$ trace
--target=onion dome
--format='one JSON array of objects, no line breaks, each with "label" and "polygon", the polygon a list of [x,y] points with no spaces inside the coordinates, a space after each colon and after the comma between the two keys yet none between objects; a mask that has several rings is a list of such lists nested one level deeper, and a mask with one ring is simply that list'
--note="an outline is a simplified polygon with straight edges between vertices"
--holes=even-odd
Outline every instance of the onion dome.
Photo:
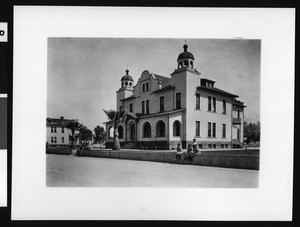
[{"label": "onion dome", "polygon": [[184,48],[184,52],[180,53],[177,59],[177,61],[183,60],[186,59],[190,59],[194,60],[194,58],[193,54],[187,51],[188,45],[185,44],[183,47]]},{"label": "onion dome", "polygon": [[126,75],[125,75],[121,78],[121,82],[124,81],[132,81],[133,82],[134,81],[132,77],[128,74],[129,72],[128,68],[127,70],[126,68]]}]

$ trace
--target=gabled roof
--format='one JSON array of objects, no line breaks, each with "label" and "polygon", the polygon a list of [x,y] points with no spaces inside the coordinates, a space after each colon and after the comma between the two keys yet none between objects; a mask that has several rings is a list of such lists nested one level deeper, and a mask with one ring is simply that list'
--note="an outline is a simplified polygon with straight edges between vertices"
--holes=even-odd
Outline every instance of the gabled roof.
[{"label": "gabled roof", "polygon": [[198,86],[197,89],[201,89],[206,90],[217,93],[224,95],[226,95],[234,98],[238,97],[237,95],[230,93],[220,89],[214,87]]},{"label": "gabled roof", "polygon": [[66,126],[66,125],[68,121],[72,121],[72,119],[56,118],[48,118],[50,117],[46,118],[46,124],[50,126],[50,125],[53,126]]},{"label": "gabled roof", "polygon": [[171,85],[171,78],[163,76],[156,74],[153,73],[153,74],[155,77],[156,78],[161,81],[162,85],[161,83],[162,87],[167,87],[165,86]]},{"label": "gabled roof", "polygon": [[165,87],[162,87],[162,88],[155,91],[152,92],[155,93],[163,92],[163,91],[175,89],[175,86],[169,85]]}]

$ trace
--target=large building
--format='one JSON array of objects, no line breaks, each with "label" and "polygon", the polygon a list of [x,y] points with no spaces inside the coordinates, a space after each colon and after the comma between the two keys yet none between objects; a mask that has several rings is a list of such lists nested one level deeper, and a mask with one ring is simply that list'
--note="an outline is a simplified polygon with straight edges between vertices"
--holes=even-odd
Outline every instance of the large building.
[{"label": "large building", "polygon": [[[121,78],[121,88],[116,92],[117,100],[117,109],[125,108],[128,112],[128,119],[118,128],[120,144],[124,148],[165,149],[171,149],[176,147],[178,143],[181,143],[184,149],[195,138],[201,148],[231,148],[243,146],[243,138],[244,104],[236,99],[238,96],[215,87],[215,81],[202,77],[200,73],[194,67],[194,57],[192,53],[188,52],[188,45],[183,45],[184,51],[180,53],[177,59],[177,69],[171,74],[171,78],[151,73],[147,70],[143,71],[135,86],[133,78],[129,74],[129,70],[126,70],[126,75]],[[106,146],[111,147],[113,143],[112,131],[113,127],[112,122],[106,122],[107,138]]]}]

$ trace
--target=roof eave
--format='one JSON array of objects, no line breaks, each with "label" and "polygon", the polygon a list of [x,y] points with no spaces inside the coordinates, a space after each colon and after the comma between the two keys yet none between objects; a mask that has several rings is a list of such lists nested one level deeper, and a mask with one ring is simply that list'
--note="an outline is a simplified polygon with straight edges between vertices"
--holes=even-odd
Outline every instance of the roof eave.
[{"label": "roof eave", "polygon": [[219,90],[214,89],[203,86],[198,86],[197,89],[202,89],[218,93],[229,96],[235,98],[239,97],[238,95],[232,94],[225,91]]}]

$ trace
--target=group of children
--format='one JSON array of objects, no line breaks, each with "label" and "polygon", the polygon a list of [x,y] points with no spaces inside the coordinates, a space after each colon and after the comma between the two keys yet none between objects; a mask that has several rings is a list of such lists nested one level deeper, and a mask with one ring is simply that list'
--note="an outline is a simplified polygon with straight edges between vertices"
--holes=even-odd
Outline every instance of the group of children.
[{"label": "group of children", "polygon": [[196,154],[201,154],[201,150],[200,152],[198,145],[195,138],[194,140],[193,138],[193,144],[188,144],[187,152],[185,153],[182,149],[180,144],[179,143],[177,147],[177,151],[176,155],[175,160],[181,160],[181,156],[184,155],[184,160],[187,160],[192,161],[193,159]]}]

